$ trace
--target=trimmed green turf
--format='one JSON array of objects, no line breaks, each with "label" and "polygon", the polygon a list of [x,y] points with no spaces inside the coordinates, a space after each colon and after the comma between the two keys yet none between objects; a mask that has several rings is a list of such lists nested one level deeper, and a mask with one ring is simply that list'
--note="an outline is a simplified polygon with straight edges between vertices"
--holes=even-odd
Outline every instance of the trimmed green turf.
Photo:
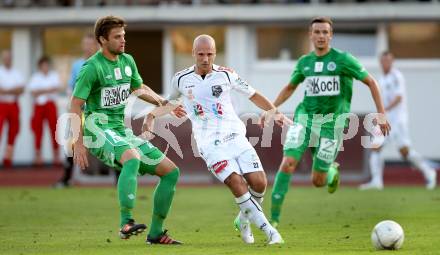
[{"label": "trimmed green turf", "polygon": [[[405,230],[405,240],[402,251],[383,251],[378,254],[440,254],[440,190],[428,192],[422,188],[387,188],[383,191],[358,191],[353,188],[343,187],[330,196],[325,189],[305,188],[292,187],[287,196],[279,229],[286,242],[283,246],[267,246],[262,234],[254,228],[257,243],[253,245],[244,245],[231,225],[238,210],[231,195],[225,187],[217,186],[211,188],[198,188],[178,187],[172,210],[166,225],[172,236],[185,242],[185,245],[176,247],[148,246],[144,244],[144,236],[138,236],[126,241],[119,240],[117,235],[118,221],[118,210],[115,190],[111,188],[76,188],[61,190],[30,188],[0,188],[0,254],[161,254],[368,254],[375,253],[370,242],[370,232],[374,225],[381,220],[392,219],[400,223]],[[140,188],[135,214],[136,220],[150,224],[152,188]],[[269,212],[270,196],[268,192],[265,203],[265,211]]]}]

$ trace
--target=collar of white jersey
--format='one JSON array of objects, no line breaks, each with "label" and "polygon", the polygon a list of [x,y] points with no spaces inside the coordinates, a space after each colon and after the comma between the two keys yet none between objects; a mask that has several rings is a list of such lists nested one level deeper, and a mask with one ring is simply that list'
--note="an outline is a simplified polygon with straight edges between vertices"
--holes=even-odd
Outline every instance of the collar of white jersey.
[{"label": "collar of white jersey", "polygon": [[[226,71],[224,70],[220,70],[221,68],[221,66],[214,64],[212,65],[212,69],[208,74],[207,72],[206,76],[210,76],[215,72]],[[200,76],[202,76],[196,72],[196,65],[194,65],[192,66],[188,69],[189,72],[194,71],[194,74]]]}]

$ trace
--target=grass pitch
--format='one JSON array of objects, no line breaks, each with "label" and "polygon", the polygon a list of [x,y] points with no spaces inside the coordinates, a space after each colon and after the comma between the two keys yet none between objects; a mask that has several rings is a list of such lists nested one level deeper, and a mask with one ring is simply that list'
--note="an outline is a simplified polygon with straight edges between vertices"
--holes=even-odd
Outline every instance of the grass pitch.
[{"label": "grass pitch", "polygon": [[[354,188],[343,187],[331,196],[324,189],[291,187],[286,199],[279,230],[287,243],[280,246],[267,246],[262,233],[254,227],[255,245],[245,245],[231,225],[238,211],[233,199],[226,187],[216,186],[214,187],[178,187],[172,210],[166,223],[171,235],[177,239],[186,242],[181,246],[148,246],[144,243],[145,235],[133,237],[128,241],[118,240],[118,207],[115,188],[73,188],[62,190],[35,188],[0,188],[0,254],[162,254],[356,254],[377,254],[370,242],[370,234],[374,225],[382,220],[391,219],[400,223],[405,230],[405,240],[402,251],[382,251],[378,254],[440,254],[440,189],[428,192],[422,188],[387,188],[383,191],[359,191]],[[134,214],[137,221],[150,224],[152,197],[152,188],[139,188],[137,206]],[[270,191],[268,191],[264,205],[267,215],[269,214],[270,198]]]}]

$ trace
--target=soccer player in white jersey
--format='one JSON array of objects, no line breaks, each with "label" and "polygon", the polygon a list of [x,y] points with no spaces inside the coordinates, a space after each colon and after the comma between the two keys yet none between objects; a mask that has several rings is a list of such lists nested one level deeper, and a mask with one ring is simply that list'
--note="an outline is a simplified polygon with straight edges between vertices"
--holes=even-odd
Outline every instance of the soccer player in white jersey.
[{"label": "soccer player in white jersey", "polygon": [[373,149],[369,160],[369,164],[372,178],[371,181],[360,186],[360,190],[371,189],[383,189],[383,175],[384,161],[381,155],[381,148],[391,139],[398,149],[402,157],[418,168],[423,174],[426,180],[426,189],[434,189],[436,185],[436,171],[423,159],[421,155],[412,148],[409,136],[405,85],[405,81],[401,72],[393,66],[393,53],[386,51],[381,54],[380,61],[383,73],[379,83],[381,87],[385,108],[390,123],[393,128],[388,139],[387,137],[381,146],[381,137],[375,139],[378,145]]},{"label": "soccer player in white jersey", "polygon": [[236,229],[240,231],[244,243],[255,243],[250,227],[250,223],[254,224],[266,234],[269,244],[278,244],[284,242],[278,231],[269,223],[264,214],[261,206],[267,183],[266,176],[258,156],[255,150],[246,138],[246,129],[244,124],[237,115],[232,106],[230,93],[233,89],[251,100],[255,105],[264,110],[273,112],[280,126],[286,118],[278,112],[272,103],[244,81],[232,70],[218,66],[213,63],[216,56],[215,40],[210,35],[200,35],[194,41],[192,53],[196,64],[174,75],[172,82],[173,90],[170,99],[176,99],[183,96],[183,103],[189,118],[192,123],[192,129],[200,154],[205,161],[209,170],[217,179],[226,184],[234,196],[240,211],[234,222]]}]

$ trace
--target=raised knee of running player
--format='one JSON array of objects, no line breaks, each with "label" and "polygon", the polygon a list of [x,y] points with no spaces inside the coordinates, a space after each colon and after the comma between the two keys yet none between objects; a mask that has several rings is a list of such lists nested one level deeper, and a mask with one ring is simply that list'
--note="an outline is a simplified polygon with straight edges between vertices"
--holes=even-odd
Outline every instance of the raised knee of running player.
[{"label": "raised knee of running player", "polygon": [[251,190],[261,194],[264,194],[267,186],[267,179],[265,174],[264,171],[260,171],[256,172],[253,172],[245,174],[244,177],[249,186]]},{"label": "raised knee of running player", "polygon": [[327,179],[326,181],[327,175],[327,173],[325,172],[314,170],[313,169],[312,178],[312,182],[315,187],[322,187],[326,185],[327,183]]},{"label": "raised knee of running player", "polygon": [[295,158],[287,156],[284,156],[280,166],[279,168],[281,172],[292,174],[296,169],[298,162]]},{"label": "raised knee of running player", "polygon": [[224,182],[228,187],[231,191],[235,197],[240,197],[248,192],[248,188],[246,183],[242,176],[241,176],[236,173],[233,173],[227,177]]}]

